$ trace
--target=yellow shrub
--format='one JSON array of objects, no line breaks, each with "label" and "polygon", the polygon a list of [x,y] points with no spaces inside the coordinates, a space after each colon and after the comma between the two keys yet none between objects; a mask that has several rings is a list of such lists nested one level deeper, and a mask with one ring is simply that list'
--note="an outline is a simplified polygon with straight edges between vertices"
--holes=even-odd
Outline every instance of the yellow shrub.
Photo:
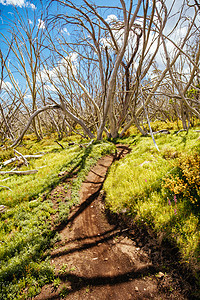
[{"label": "yellow shrub", "polygon": [[180,198],[187,198],[193,205],[198,206],[200,205],[200,155],[196,153],[195,154],[185,155],[178,158],[176,168],[174,174],[172,174],[168,176],[164,179],[164,187],[169,191],[167,192],[171,192],[175,195],[179,195]]}]

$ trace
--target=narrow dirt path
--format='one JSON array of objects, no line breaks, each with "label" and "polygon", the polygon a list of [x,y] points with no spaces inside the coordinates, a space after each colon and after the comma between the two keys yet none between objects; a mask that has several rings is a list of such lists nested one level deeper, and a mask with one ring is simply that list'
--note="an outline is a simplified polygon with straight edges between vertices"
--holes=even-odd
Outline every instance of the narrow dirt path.
[{"label": "narrow dirt path", "polygon": [[[126,229],[121,230],[117,225],[113,225],[109,223],[105,215],[102,199],[101,188],[106,176],[107,171],[113,160],[113,156],[107,156],[100,159],[97,165],[92,168],[82,186],[80,193],[80,205],[75,208],[71,213],[69,217],[68,224],[60,232],[61,239],[56,249],[51,252],[51,262],[55,265],[56,273],[60,282],[49,285],[43,287],[41,292],[35,299],[80,299],[112,300],[141,299],[187,299],[177,290],[171,291],[170,296],[160,289],[160,283],[163,279],[165,275],[155,268],[150,259],[147,251],[145,251],[126,235]],[[118,146],[118,159],[129,151],[125,146]]]}]

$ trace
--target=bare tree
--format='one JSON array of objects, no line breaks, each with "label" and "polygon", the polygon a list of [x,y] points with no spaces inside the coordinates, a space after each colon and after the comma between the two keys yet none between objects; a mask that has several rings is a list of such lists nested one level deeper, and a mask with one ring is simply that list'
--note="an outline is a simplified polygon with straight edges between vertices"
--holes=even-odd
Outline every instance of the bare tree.
[{"label": "bare tree", "polygon": [[[5,83],[4,81],[4,77],[6,62],[8,59],[10,52],[12,44],[12,39],[11,42],[9,46],[6,54],[5,57],[3,55],[1,49],[0,52],[0,64],[1,68],[0,79],[0,100],[2,100],[2,95],[4,95],[9,88],[8,83]],[[6,137],[8,136],[9,137],[13,140],[14,140],[14,135],[13,135],[11,127],[9,123],[9,117],[11,110],[9,107],[8,110],[7,116],[4,110],[5,103],[4,101],[0,101],[0,110],[2,118],[1,125],[1,130],[2,128],[3,130],[2,135]],[[4,130],[3,128],[3,124],[5,125],[5,129]]]},{"label": "bare tree", "polygon": [[[146,0],[139,0],[135,6],[132,0],[127,5],[124,0],[120,0],[120,7],[113,7],[113,14],[107,16],[106,11],[111,7],[93,5],[88,0],[83,0],[84,6],[76,6],[72,0],[51,0],[51,5],[55,4],[62,10],[52,17],[45,24],[40,16],[39,22],[36,16],[33,24],[25,22],[22,16],[18,14],[18,19],[14,21],[14,41],[11,47],[12,53],[19,65],[11,63],[6,65],[7,72],[14,89],[13,93],[26,112],[27,122],[13,146],[19,142],[32,123],[38,139],[42,130],[42,118],[51,116],[50,122],[59,134],[66,126],[72,128],[72,124],[79,124],[83,130],[84,134],[91,138],[101,139],[104,130],[109,138],[121,136],[134,122],[143,135],[148,133],[141,126],[140,121],[147,118],[151,132],[150,120],[155,115],[167,118],[167,111],[166,107],[170,106],[168,99],[176,99],[175,113],[183,120],[183,127],[188,126],[184,120],[185,113],[194,114],[199,118],[199,106],[187,96],[188,89],[194,86],[194,80],[199,68],[199,62],[200,48],[199,43],[192,59],[187,53],[188,45],[198,36],[197,15],[198,11],[197,6],[190,7],[190,19],[186,18],[188,6],[184,0],[180,10],[173,12],[173,7],[163,0],[153,0],[150,7],[150,2]],[[14,67],[26,83],[26,88],[22,91],[12,71]],[[178,41],[175,32],[184,25],[184,31]],[[156,60],[161,60],[162,66],[160,72],[157,71]],[[190,74],[186,77],[185,72],[186,65],[190,67]],[[174,20],[174,26],[169,26],[170,18]],[[25,99],[30,95],[31,101]],[[8,46],[10,41],[6,40]],[[53,108],[55,112],[50,112]],[[59,114],[60,118],[55,117]]]},{"label": "bare tree", "polygon": [[[191,85],[198,69],[199,55],[199,49],[197,50],[193,59],[187,54],[187,45],[188,41],[192,42],[198,31],[196,23],[197,21],[197,11],[194,6],[190,12],[190,18],[184,16],[188,15],[186,11],[188,8],[187,3],[183,3],[178,14],[178,18],[176,15],[176,21],[173,28],[171,27],[167,32],[158,30],[160,29],[159,23],[163,22],[163,17],[161,12],[163,11],[164,15],[164,19],[170,20],[170,10],[167,6],[165,1],[160,1],[162,9],[162,11],[158,11],[156,6],[156,12],[157,20],[154,29],[158,34],[161,37],[162,45],[159,50],[159,53],[163,52],[162,58],[164,66],[164,70],[156,76],[154,78],[154,83],[146,96],[144,106],[141,102],[134,115],[123,129],[122,134],[128,129],[135,120],[135,116],[137,117],[141,115],[145,106],[147,107],[156,93],[159,95],[163,92],[162,86],[165,85],[173,84],[175,88],[174,90],[174,94],[168,93],[168,97],[171,99],[175,98],[180,101],[181,100],[180,104],[182,107],[182,114],[184,114],[185,107],[199,118],[199,111],[190,105],[186,96],[187,90]],[[180,65],[181,58],[190,67],[190,74],[186,77],[183,71],[186,69],[186,65],[182,70],[177,66]],[[176,32],[181,33],[180,29],[182,25],[184,28],[185,33],[177,37],[174,33]],[[167,45],[170,45],[171,52],[167,49]],[[179,69],[179,77],[177,71],[178,67]]]},{"label": "bare tree", "polygon": [[[38,17],[34,11],[33,17],[29,15],[28,9],[26,8],[21,10],[15,9],[15,13],[9,23],[10,27],[9,32],[13,35],[12,43],[8,36],[3,36],[5,44],[9,46],[11,50],[9,64],[6,65],[7,72],[14,89],[13,95],[17,95],[19,100],[29,116],[36,111],[38,107],[37,98],[39,86],[37,75],[41,62],[41,53],[45,46],[45,36],[43,33],[44,28],[43,13]],[[39,117],[34,118],[32,123],[38,140],[41,138],[42,132]],[[22,91],[25,85],[25,90],[23,93]]]},{"label": "bare tree", "polygon": [[[64,24],[76,26],[76,39],[71,38],[70,43],[66,44],[63,43],[61,48],[54,45],[54,49],[61,58],[67,60],[68,68],[68,82],[76,82],[80,89],[85,94],[81,101],[92,107],[96,114],[97,138],[101,139],[104,130],[113,138],[119,135],[120,126],[122,129],[121,136],[130,127],[133,121],[144,135],[144,132],[139,125],[138,118],[151,101],[154,94],[159,88],[162,83],[181,55],[183,55],[186,42],[193,29],[196,16],[195,14],[180,46],[175,44],[174,39],[170,40],[171,36],[164,36],[166,26],[172,7],[167,7],[165,1],[152,1],[152,7],[149,7],[149,1],[139,1],[134,11],[132,0],[128,9],[125,2],[121,0],[121,7],[116,9],[116,14],[120,15],[112,20],[107,19],[99,12],[104,8],[92,5],[88,1],[84,0],[84,6],[78,7],[70,1],[65,1],[57,0],[56,3],[58,3],[64,8],[70,8],[71,14],[67,15],[62,13],[56,16],[53,21],[63,21]],[[143,93],[147,99],[144,104],[142,100],[141,93],[144,83],[149,71],[153,69],[153,65],[160,50],[166,40],[174,44],[176,50],[171,63],[166,67],[151,89],[148,95]],[[83,84],[86,78],[82,68],[75,72],[73,70],[73,64],[69,65],[69,59],[63,55],[67,52],[69,57],[70,49],[72,53],[77,53],[81,61],[89,65],[96,65],[96,71],[99,75],[99,93],[93,97],[94,92],[89,92],[88,85]],[[183,8],[179,13],[177,21],[171,30],[172,34],[183,21]],[[78,114],[81,120],[83,117],[74,105],[75,101],[70,104],[72,109]],[[96,56],[88,56],[85,49],[90,49]],[[68,93],[72,95],[73,91],[69,85],[73,86],[73,83],[68,84]],[[92,81],[89,86],[96,86]],[[141,15],[137,16],[140,8]]]},{"label": "bare tree", "polygon": [[[115,113],[114,109],[115,101],[116,83],[119,69],[127,49],[130,32],[134,32],[133,28],[135,28],[134,23],[137,17],[138,12],[141,6],[142,1],[139,1],[134,11],[132,0],[128,9],[127,8],[124,1],[121,0],[121,8],[115,8],[121,16],[121,21],[115,22],[116,28],[114,30],[114,24],[105,19],[100,12],[100,7],[96,7],[87,1],[84,0],[85,7],[78,7],[70,1],[55,1],[65,8],[71,8],[72,13],[69,17],[65,14],[58,14],[54,20],[66,22],[69,24],[76,25],[79,30],[79,42],[70,43],[71,51],[78,53],[79,56],[86,60],[86,63],[91,63],[96,66],[96,71],[99,75],[99,95],[95,95],[95,98],[100,98],[96,101],[89,91],[83,84],[84,78],[80,78],[80,72],[78,76],[72,72],[69,74],[79,87],[84,93],[84,102],[91,106],[94,110],[97,116],[97,138],[101,139],[103,131],[106,130],[107,119],[110,131],[110,135],[113,137],[117,136],[117,126]],[[95,58],[91,60],[87,55],[84,50],[89,48],[95,54]],[[104,47],[103,42],[110,43],[112,50],[107,46]],[[134,54],[132,54],[132,59],[133,61]],[[127,70],[130,68],[127,65]]]}]

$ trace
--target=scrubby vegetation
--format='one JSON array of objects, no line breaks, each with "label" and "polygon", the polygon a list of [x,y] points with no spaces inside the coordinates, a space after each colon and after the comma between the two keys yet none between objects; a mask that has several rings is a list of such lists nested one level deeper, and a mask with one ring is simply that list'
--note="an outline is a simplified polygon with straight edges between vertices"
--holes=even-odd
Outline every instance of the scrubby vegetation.
[{"label": "scrubby vegetation", "polygon": [[[83,180],[91,167],[101,156],[114,151],[114,144],[103,142],[94,143],[87,147],[80,148],[79,145],[68,146],[68,142],[61,142],[66,149],[62,149],[50,139],[39,143],[26,142],[20,150],[23,154],[28,153],[43,152],[47,153],[41,158],[31,162],[31,168],[36,168],[43,166],[36,174],[20,177],[16,175],[11,176],[6,182],[6,186],[12,189],[10,190],[1,189],[0,194],[1,199],[0,204],[3,212],[0,215],[0,259],[1,263],[0,270],[0,299],[25,299],[30,298],[37,293],[44,284],[54,280],[54,270],[50,265],[47,250],[51,248],[59,237],[56,234],[52,226],[52,216],[54,216],[54,224],[57,225],[67,220],[70,208],[78,201],[78,191]],[[71,183],[62,183],[65,190],[71,189],[71,198],[63,197],[63,195],[57,194],[55,206],[49,195],[51,190],[64,179],[58,175],[63,171],[66,179],[75,176]]]},{"label": "scrubby vegetation", "polygon": [[200,212],[199,208],[200,198],[200,144],[199,133],[191,130],[189,133],[183,132],[166,135],[157,135],[156,139],[160,152],[156,150],[150,137],[130,136],[124,138],[124,143],[128,143],[133,151],[122,160],[115,163],[112,166],[104,186],[106,193],[106,204],[109,209],[116,213],[125,213],[132,217],[141,226],[145,225],[152,228],[158,236],[174,245],[178,245],[182,258],[182,262],[187,263],[196,271],[196,276],[199,266],[200,242],[200,227],[199,220]]},{"label": "scrubby vegetation", "polygon": [[200,183],[200,155],[197,153],[193,153],[195,154],[183,155],[179,157],[175,164],[175,169],[172,174],[167,176],[164,181],[165,181],[164,187],[170,192],[174,193],[174,201],[177,195],[182,199],[186,199],[188,201],[188,205],[192,204],[197,211],[200,205],[200,189],[199,191]]},{"label": "scrubby vegetation", "polygon": [[[25,176],[11,175],[1,175],[2,184],[11,190],[1,187],[0,194],[0,205],[1,209],[0,218],[0,264],[0,299],[28,299],[38,293],[42,285],[55,280],[54,270],[49,261],[49,251],[59,239],[54,227],[67,221],[70,208],[78,202],[81,183],[90,169],[102,155],[115,152],[115,143],[123,143],[129,145],[132,149],[131,153],[121,160],[115,162],[110,169],[108,176],[104,184],[104,189],[106,193],[106,205],[112,212],[126,214],[140,226],[152,227],[156,235],[178,247],[182,258],[182,262],[193,268],[194,274],[198,276],[200,245],[199,221],[200,211],[200,143],[199,132],[194,130],[178,132],[174,130],[177,125],[172,123],[165,124],[165,129],[171,130],[171,134],[156,134],[155,139],[160,151],[156,149],[150,136],[142,137],[135,128],[131,128],[122,139],[116,139],[111,142],[105,141],[90,143],[86,140],[73,136],[60,142],[64,149],[54,142],[55,138],[48,137],[37,143],[32,136],[26,137],[21,145],[17,148],[23,155],[30,154],[44,154],[38,159],[29,159],[29,166],[22,166],[20,170],[38,169],[38,173]],[[2,150],[1,162],[13,157],[13,150]],[[159,122],[154,122],[152,125],[154,132],[163,127]],[[7,170],[15,166],[18,162],[14,162],[12,166],[2,166],[1,171]],[[52,196],[51,192],[55,186],[63,187]],[[70,197],[67,195],[70,190]]]},{"label": "scrubby vegetation", "polygon": [[[199,127],[194,130],[200,118],[200,101],[199,68],[200,61],[199,24],[200,5],[196,0],[192,5],[187,1],[127,1],[121,0],[111,6],[90,1],[53,0],[49,1],[5,1],[0,0],[1,8],[9,4],[9,9],[0,10],[3,29],[1,33],[0,66],[0,247],[0,299],[19,299],[30,298],[39,290],[42,285],[54,279],[54,273],[48,261],[47,249],[51,248],[57,238],[53,227],[67,220],[70,209],[78,200],[80,186],[90,168],[102,155],[115,151],[115,142],[129,144],[133,151],[121,161],[117,161],[112,167],[104,186],[106,193],[106,205],[113,212],[127,214],[140,225],[150,226],[157,235],[179,247],[183,262],[189,264],[197,274],[199,262],[200,170],[200,149]],[[29,159],[27,164],[23,156],[35,154],[43,156]],[[5,160],[11,159],[14,155],[18,156],[13,164],[5,164]],[[61,185],[58,194],[51,195],[52,189]],[[164,129],[165,134],[158,133]]]}]

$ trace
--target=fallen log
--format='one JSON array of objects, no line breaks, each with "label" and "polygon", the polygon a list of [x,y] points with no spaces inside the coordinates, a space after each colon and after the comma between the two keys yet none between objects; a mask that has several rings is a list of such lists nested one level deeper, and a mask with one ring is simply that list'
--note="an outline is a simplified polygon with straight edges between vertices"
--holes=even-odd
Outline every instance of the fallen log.
[{"label": "fallen log", "polygon": [[13,162],[17,161],[17,158],[15,157],[12,158],[6,161],[1,163],[2,166],[5,166]]},{"label": "fallen log", "polygon": [[19,175],[25,175],[34,174],[38,172],[38,170],[28,170],[24,171],[2,171],[1,170],[0,175],[5,175],[7,174],[12,175],[16,175],[14,174]]},{"label": "fallen log", "polygon": [[[27,167],[29,163],[28,162],[26,158],[25,159],[25,155],[24,157],[20,152],[15,149],[14,148],[14,152],[18,154],[20,156],[19,160],[21,158],[22,159],[24,164],[25,164]],[[18,156],[15,157],[18,158]]]},{"label": "fallen log", "polygon": [[180,130],[177,132],[176,133],[177,136],[180,132],[187,131],[186,129],[182,129]]},{"label": "fallen log", "polygon": [[9,187],[0,185],[0,188],[5,188],[10,190],[11,191],[12,191]]},{"label": "fallen log", "polygon": [[39,154],[35,155],[37,154],[33,155],[24,155],[25,158],[40,158],[46,153],[42,154]]},{"label": "fallen log", "polygon": [[7,178],[0,180],[0,182],[6,181],[10,179],[10,177],[7,177]]},{"label": "fallen log", "polygon": [[[1,165],[5,166],[9,164],[18,160],[18,158],[16,157],[14,157],[1,163]],[[26,159],[31,158],[40,158],[44,155],[41,154],[39,155],[26,155],[22,156]]]},{"label": "fallen log", "polygon": [[158,130],[160,131],[153,132],[153,135],[161,133],[166,134],[170,134],[170,131],[166,129],[162,129],[164,130]]},{"label": "fallen log", "polygon": [[54,141],[63,149],[65,149],[63,145],[56,140]]}]

